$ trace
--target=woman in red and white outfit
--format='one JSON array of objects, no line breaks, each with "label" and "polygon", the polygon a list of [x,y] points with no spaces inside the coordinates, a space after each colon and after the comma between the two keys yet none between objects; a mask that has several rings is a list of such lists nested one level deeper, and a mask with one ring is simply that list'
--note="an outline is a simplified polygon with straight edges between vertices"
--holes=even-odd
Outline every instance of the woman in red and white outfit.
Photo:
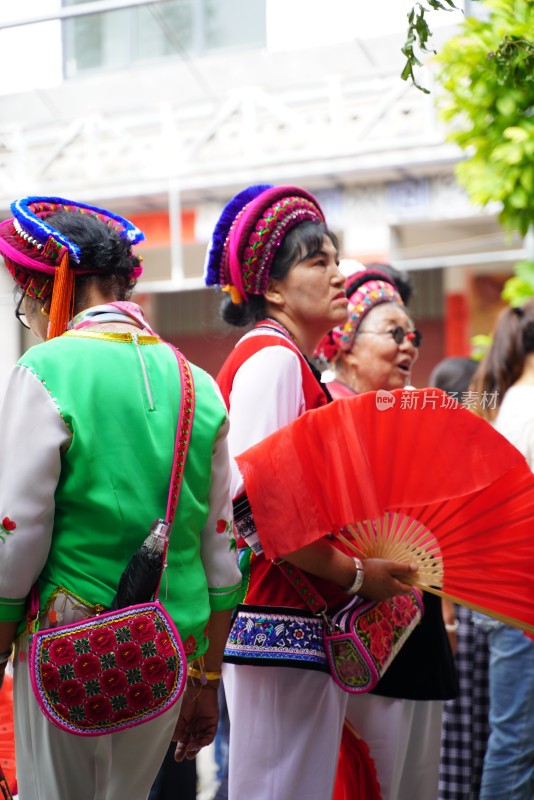
[{"label": "woman in red and white outfit", "polygon": [[[441,724],[443,700],[456,696],[457,684],[452,654],[442,616],[441,601],[435,595],[424,593],[425,612],[422,620],[374,689],[370,693],[350,695],[347,706],[347,719],[353,728],[366,742],[375,765],[383,800],[437,800],[438,788]],[[377,268],[359,270],[347,278],[346,294],[349,300],[349,315],[346,323],[333,329],[320,343],[317,354],[327,359],[333,367],[336,379],[326,384],[334,399],[372,391],[390,392],[408,386],[422,339],[403,303],[394,278]]]},{"label": "woman in red and white outfit", "polygon": [[[217,379],[230,413],[230,452],[234,457],[309,410],[325,405],[330,399],[308,359],[325,333],[348,318],[343,276],[338,269],[337,239],[327,228],[316,198],[296,187],[253,186],[237,195],[226,206],[212,236],[206,267],[206,283],[223,286],[229,294],[223,302],[222,317],[233,325],[256,324],[243,336],[225,363]],[[320,623],[276,564],[263,557],[239,472],[235,466],[232,484],[244,592],[226,649],[223,675],[231,723],[229,779],[229,800],[326,800],[331,797],[347,696],[328,675],[321,638]],[[331,609],[344,605],[351,593],[377,599],[409,591],[406,581],[414,572],[413,566],[374,558],[360,563],[325,538],[290,555],[285,559],[306,572]]]}]

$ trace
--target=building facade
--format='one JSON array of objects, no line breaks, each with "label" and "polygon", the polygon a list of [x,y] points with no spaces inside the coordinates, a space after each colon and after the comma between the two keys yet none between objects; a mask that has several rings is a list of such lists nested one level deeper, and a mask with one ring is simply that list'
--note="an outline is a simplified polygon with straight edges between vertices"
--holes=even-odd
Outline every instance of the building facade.
[{"label": "building facade", "polygon": [[[146,268],[137,293],[153,324],[197,363],[215,373],[236,336],[218,318],[216,292],[203,288],[202,271],[209,235],[225,201],[250,182],[290,183],[304,186],[318,196],[331,226],[340,237],[343,256],[365,262],[388,261],[410,273],[416,288],[412,311],[425,339],[414,382],[423,386],[434,363],[445,355],[468,353],[471,335],[488,332],[500,303],[500,287],[525,249],[521,240],[505,240],[493,209],[474,209],[454,179],[454,167],[462,154],[447,141],[435,111],[436,92],[426,95],[400,79],[402,30],[361,38],[357,14],[332,20],[334,10],[292,0],[301,16],[289,21],[282,0],[106,0],[85,2],[51,0],[54,8],[30,26],[14,19],[0,24],[0,35],[7,37],[16,29],[41,29],[40,40],[56,42],[51,50],[59,67],[59,81],[45,88],[9,91],[0,96],[0,217],[9,216],[9,202],[20,195],[57,195],[102,205],[133,219],[147,234],[141,250]],[[0,318],[6,344],[0,357],[0,379],[29,342],[15,326],[9,281],[0,277]],[[451,28],[438,28],[435,44],[451,33]],[[421,78],[432,89],[431,72]],[[309,31],[321,34],[312,45]],[[340,12],[349,7],[340,0]]]}]

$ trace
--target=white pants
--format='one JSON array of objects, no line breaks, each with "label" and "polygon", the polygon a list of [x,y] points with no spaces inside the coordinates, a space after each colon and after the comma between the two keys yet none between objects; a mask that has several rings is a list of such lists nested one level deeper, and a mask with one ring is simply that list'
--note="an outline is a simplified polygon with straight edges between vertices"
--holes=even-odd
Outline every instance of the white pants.
[{"label": "white pants", "polygon": [[14,706],[17,776],[20,800],[125,800],[145,800],[164,758],[177,722],[181,700],[165,713],[153,720],[122,732],[94,737],[85,737],[71,734],[52,725],[41,712],[31,687],[27,656],[25,651],[26,637],[22,637],[24,658],[20,661],[20,644],[18,649],[14,672]]},{"label": "white pants", "polygon": [[330,800],[332,795],[347,697],[328,674],[311,670],[280,667],[240,666],[225,664],[223,668],[223,678],[230,720],[229,779],[229,800]]},{"label": "white pants", "polygon": [[420,701],[388,698],[369,694],[349,695],[346,716],[357,732],[367,743],[375,763],[383,800],[436,800],[438,796],[442,701]]}]

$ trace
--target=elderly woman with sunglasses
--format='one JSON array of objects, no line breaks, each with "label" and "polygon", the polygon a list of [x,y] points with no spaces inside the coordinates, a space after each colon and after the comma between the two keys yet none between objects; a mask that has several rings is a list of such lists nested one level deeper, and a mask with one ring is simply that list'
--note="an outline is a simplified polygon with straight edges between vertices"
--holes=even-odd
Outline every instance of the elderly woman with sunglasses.
[{"label": "elderly woman with sunglasses", "polygon": [[[438,791],[441,721],[443,700],[456,696],[457,685],[452,656],[438,598],[424,593],[425,613],[423,619],[371,694],[349,696],[346,717],[358,734],[366,741],[375,764],[383,800],[436,800]],[[335,373],[335,379],[326,385],[334,399],[368,391],[392,390],[410,386],[412,368],[417,358],[422,338],[403,303],[393,277],[374,268],[359,271],[347,279],[346,292],[349,302],[349,317],[346,324],[332,330],[321,343],[316,354],[329,361]]]},{"label": "elderly woman with sunglasses", "polygon": [[330,394],[335,398],[377,389],[390,390],[404,387],[410,383],[412,367],[418,356],[418,349],[422,340],[422,333],[415,329],[392,279],[385,274],[373,269],[360,271],[348,278],[346,292],[349,302],[349,318],[344,327],[332,331],[322,343],[320,351],[332,364],[335,372],[335,379],[327,384]]}]

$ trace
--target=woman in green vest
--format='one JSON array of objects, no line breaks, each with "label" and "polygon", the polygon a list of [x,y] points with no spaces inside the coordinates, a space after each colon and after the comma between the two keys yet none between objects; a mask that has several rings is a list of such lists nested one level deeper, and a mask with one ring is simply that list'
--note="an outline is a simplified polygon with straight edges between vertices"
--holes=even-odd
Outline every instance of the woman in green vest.
[{"label": "woman in green vest", "polygon": [[9,375],[0,410],[0,681],[13,650],[15,723],[19,789],[21,800],[145,800],[172,737],[178,741],[177,758],[192,757],[214,737],[217,724],[217,685],[231,610],[236,602],[240,581],[231,534],[226,410],[209,375],[192,365],[196,401],[191,438],[160,597],[179,630],[190,667],[188,685],[181,700],[156,719],[125,731],[98,737],[75,736],[50,724],[41,712],[30,687],[25,616],[29,592],[35,583],[39,593],[39,623],[42,629],[74,621],[111,606],[125,563],[146,537],[154,519],[165,516],[182,388],[175,352],[151,330],[138,305],[127,301],[142,267],[131,246],[144,237],[132,223],[107,211],[56,198],[29,198],[12,204],[13,217],[0,224],[0,252],[19,292],[16,314],[43,342],[27,351]]}]

